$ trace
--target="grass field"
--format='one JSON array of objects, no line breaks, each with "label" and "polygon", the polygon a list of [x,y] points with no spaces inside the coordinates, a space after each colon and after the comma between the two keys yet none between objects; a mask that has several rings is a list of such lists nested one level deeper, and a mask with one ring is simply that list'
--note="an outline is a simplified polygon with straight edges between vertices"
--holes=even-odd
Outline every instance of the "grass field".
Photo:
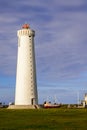
[{"label": "grass field", "polygon": [[28,110],[14,110],[4,109],[0,109],[0,130],[87,130],[87,109],[64,109],[59,108],[55,109],[44,109]]}]

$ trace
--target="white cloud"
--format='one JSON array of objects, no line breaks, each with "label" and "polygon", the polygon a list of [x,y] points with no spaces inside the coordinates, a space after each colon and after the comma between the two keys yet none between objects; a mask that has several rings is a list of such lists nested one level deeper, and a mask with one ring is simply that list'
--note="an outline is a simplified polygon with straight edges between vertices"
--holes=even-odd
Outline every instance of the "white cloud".
[{"label": "white cloud", "polygon": [[[72,13],[68,12],[58,14],[58,18],[56,13],[51,17],[53,17],[52,21],[48,22],[43,28],[45,28],[43,32],[41,29],[40,35],[42,39],[42,41],[38,46],[38,43],[36,48],[37,56],[37,66],[41,65],[40,66],[39,71],[43,73],[42,76],[47,78],[47,75],[52,81],[53,77],[55,80],[55,76],[59,78],[61,76],[65,78],[74,77],[76,78],[76,76],[80,75],[81,71],[83,74],[84,72],[87,68],[86,66],[87,64],[86,48],[87,48],[86,42],[87,40],[86,35],[87,31],[86,26],[87,21],[86,14],[87,16],[86,12],[79,12],[77,11],[73,12],[74,11],[70,12]],[[50,36],[51,39],[49,39],[49,34]],[[48,40],[47,38],[48,36]]]}]

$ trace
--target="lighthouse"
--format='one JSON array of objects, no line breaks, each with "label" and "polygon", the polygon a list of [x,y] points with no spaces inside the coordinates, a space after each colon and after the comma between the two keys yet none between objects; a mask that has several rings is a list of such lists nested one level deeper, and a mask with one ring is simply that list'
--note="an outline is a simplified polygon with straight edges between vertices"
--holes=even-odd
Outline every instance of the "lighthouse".
[{"label": "lighthouse", "polygon": [[24,24],[21,29],[17,31],[18,41],[18,50],[17,65],[16,82],[15,99],[15,105],[33,105],[38,104],[37,86],[36,79],[36,73],[35,58],[34,41],[35,31],[30,29],[30,26],[28,24]]}]

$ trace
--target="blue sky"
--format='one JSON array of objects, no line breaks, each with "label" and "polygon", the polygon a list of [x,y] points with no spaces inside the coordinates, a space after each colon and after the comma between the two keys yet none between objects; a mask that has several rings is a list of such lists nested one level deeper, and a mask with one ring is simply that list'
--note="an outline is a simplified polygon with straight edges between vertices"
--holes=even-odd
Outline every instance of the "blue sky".
[{"label": "blue sky", "polygon": [[5,102],[9,102],[14,101],[15,91],[15,84],[17,56],[17,30],[22,28],[20,27],[25,23],[29,23],[31,29],[35,30],[36,35],[35,38],[35,46],[36,60],[37,82],[38,89],[39,103],[43,103],[45,100],[49,100],[53,101],[55,96],[57,101],[63,103],[77,103],[77,93],[79,92],[80,99],[83,99],[84,95],[87,91],[87,0],[31,0],[33,1],[25,0],[0,0],[0,101]]}]

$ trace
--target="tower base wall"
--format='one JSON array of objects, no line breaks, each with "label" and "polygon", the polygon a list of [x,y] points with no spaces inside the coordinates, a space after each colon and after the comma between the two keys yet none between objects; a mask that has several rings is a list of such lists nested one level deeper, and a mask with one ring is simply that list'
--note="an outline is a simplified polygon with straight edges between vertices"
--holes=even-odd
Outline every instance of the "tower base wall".
[{"label": "tower base wall", "polygon": [[8,109],[39,109],[40,108],[39,105],[35,105],[37,104],[33,105],[9,105]]}]

